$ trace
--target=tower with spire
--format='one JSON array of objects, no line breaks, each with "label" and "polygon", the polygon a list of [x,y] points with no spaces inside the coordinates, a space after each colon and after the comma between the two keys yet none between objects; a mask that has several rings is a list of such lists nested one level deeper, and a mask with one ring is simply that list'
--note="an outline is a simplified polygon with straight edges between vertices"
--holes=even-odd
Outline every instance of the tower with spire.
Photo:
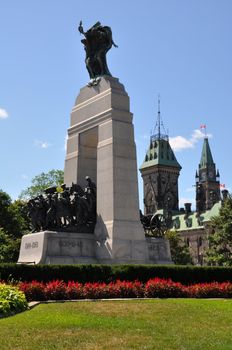
[{"label": "tower with spire", "polygon": [[212,208],[214,204],[220,201],[220,183],[219,179],[220,175],[218,169],[216,172],[216,167],[213,159],[207,135],[205,135],[202,150],[201,157],[198,169],[196,172],[196,208],[197,212],[201,212]]},{"label": "tower with spire", "polygon": [[158,98],[158,114],[154,132],[150,138],[150,144],[145,156],[144,161],[139,169],[143,178],[144,196],[144,215],[153,214],[158,210],[166,208],[166,209],[175,211],[179,209],[178,184],[178,179],[181,168],[169,143],[169,138],[166,132],[161,118],[160,107],[160,98]]}]

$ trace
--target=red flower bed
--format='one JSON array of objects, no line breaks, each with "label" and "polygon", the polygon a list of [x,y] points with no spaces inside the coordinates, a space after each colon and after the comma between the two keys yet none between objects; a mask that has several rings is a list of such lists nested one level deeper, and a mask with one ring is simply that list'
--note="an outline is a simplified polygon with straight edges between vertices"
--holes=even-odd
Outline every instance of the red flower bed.
[{"label": "red flower bed", "polygon": [[221,283],[215,282],[211,282],[213,283],[198,284],[192,285],[188,287],[188,291],[189,297],[198,298],[232,298],[232,283],[227,282]]},{"label": "red flower bed", "polygon": [[171,280],[165,280],[158,278],[154,278],[156,279],[150,279],[145,285],[144,292],[144,296],[150,298],[154,298],[156,297],[163,298],[174,297],[172,298],[186,297],[188,296],[187,289],[188,288],[178,282],[174,282]]},{"label": "red flower bed", "polygon": [[81,283],[69,281],[67,285],[67,289],[66,290],[68,299],[82,299],[84,298],[83,291],[83,285]]},{"label": "red flower bed", "polygon": [[54,281],[46,283],[45,288],[45,293],[46,299],[51,300],[63,300],[68,299],[67,290],[67,285],[62,281],[57,280],[55,281]]},{"label": "red flower bed", "polygon": [[143,297],[144,295],[144,288],[142,283],[138,281],[131,282],[129,281],[121,281],[119,280],[115,282],[112,282],[108,285],[110,298],[134,298]]},{"label": "red flower bed", "polygon": [[143,284],[138,281],[118,281],[107,284],[103,283],[87,283],[83,284],[71,281],[67,283],[58,280],[45,283],[35,281],[29,282],[21,282],[19,285],[20,289],[24,292],[28,301],[45,300],[59,300],[82,299],[96,299],[119,298],[136,298],[140,297],[151,298],[178,298],[182,297],[195,298],[232,298],[232,283],[228,282],[220,283],[216,282],[210,283],[205,283],[186,286],[178,282],[174,282],[171,280],[166,280],[158,278],[154,278]]},{"label": "red flower bed", "polygon": [[24,292],[25,295],[27,300],[30,301],[42,301],[47,299],[46,297],[45,288],[45,284],[44,284],[41,282],[33,281],[29,283],[27,282],[20,282],[19,287],[22,292]]}]

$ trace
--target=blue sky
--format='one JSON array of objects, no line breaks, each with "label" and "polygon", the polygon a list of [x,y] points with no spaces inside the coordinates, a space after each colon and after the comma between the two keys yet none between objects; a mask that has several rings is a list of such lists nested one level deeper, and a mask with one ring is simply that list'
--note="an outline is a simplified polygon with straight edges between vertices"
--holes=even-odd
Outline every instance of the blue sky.
[{"label": "blue sky", "polygon": [[[112,75],[120,79],[129,94],[134,121],[137,150],[138,166],[142,163],[149,141],[150,132],[154,127],[157,114],[157,95],[161,95],[161,115],[177,157],[182,169],[179,181],[179,195],[181,204],[187,200],[194,202],[194,194],[195,171],[200,160],[202,144],[201,124],[207,124],[207,132],[211,136],[209,140],[214,160],[221,174],[221,181],[230,191],[231,185],[232,163],[230,159],[231,144],[232,90],[232,23],[231,19],[232,7],[232,0],[146,0],[142,1],[122,0],[113,1],[45,0],[10,0],[1,2],[0,43],[1,47],[0,64],[0,187],[15,199],[23,189],[30,185],[30,180],[41,172],[64,168],[66,130],[69,126],[70,113],[79,90],[89,81],[84,62],[84,52],[77,29],[78,24],[81,19],[86,30],[98,20],[112,28],[114,40],[119,47],[111,49],[108,55],[108,65]],[[142,200],[142,181],[139,180],[140,196]]]}]

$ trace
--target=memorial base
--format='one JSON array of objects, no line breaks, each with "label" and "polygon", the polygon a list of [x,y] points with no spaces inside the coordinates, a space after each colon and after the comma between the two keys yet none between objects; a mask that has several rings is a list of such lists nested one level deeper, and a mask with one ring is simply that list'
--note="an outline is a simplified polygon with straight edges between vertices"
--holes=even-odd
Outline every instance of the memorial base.
[{"label": "memorial base", "polygon": [[18,263],[37,264],[84,264],[97,263],[95,256],[95,239],[93,234],[61,232],[44,231],[36,233],[25,235],[22,238]]},{"label": "memorial base", "polygon": [[[170,253],[169,242],[162,238],[146,238],[143,246],[141,246],[141,242],[136,240],[129,240],[123,239],[114,242],[113,255],[112,252],[112,242],[108,241],[97,241],[94,234],[46,231],[25,235],[22,238],[18,263],[25,264],[113,264],[172,264]],[[142,252],[148,248],[148,259],[142,259]]]}]

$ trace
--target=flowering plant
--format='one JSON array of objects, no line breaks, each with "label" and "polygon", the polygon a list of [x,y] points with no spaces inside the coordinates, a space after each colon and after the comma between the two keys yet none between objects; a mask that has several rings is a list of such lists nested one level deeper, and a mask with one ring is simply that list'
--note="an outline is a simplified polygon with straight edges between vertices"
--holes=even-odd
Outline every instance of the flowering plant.
[{"label": "flowering plant", "polygon": [[169,279],[168,280],[157,278],[153,278],[144,284],[138,281],[122,281],[110,282],[109,284],[96,282],[82,284],[82,283],[70,281],[66,283],[63,281],[57,280],[45,283],[35,281],[29,282],[20,282],[19,285],[20,290],[24,292],[28,301],[43,300],[60,300],[83,299],[98,299],[121,298],[178,298],[182,297],[189,298],[232,298],[232,283],[228,282],[220,283],[216,282],[208,283],[195,284],[187,286]]}]

